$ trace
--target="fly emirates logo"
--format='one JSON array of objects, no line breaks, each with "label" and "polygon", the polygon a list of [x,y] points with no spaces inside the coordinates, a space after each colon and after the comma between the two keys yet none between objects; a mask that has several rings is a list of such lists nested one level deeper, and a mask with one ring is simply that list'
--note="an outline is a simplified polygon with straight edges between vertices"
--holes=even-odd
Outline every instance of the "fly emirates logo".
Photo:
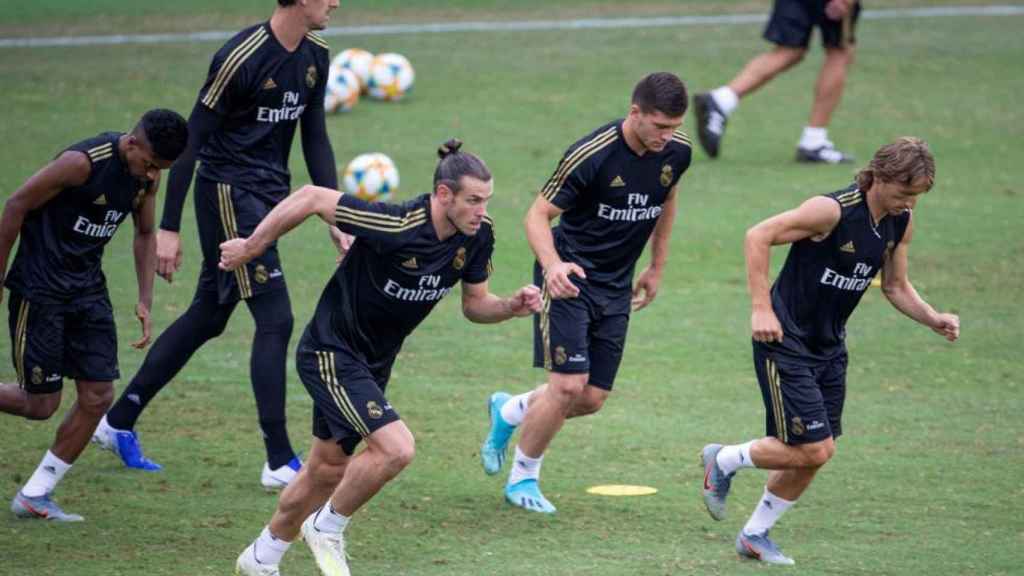
[{"label": "fly emirates logo", "polygon": [[84,216],[79,216],[73,226],[74,231],[83,235],[95,238],[109,238],[113,236],[125,214],[115,210],[109,210],[104,214],[104,223],[94,223]]},{"label": "fly emirates logo", "polygon": [[296,92],[287,91],[283,93],[282,104],[279,108],[259,107],[257,113],[257,122],[277,123],[283,121],[293,121],[298,119],[305,109],[305,105],[300,103],[300,94]]},{"label": "fly emirates logo", "polygon": [[418,286],[415,288],[407,288],[392,279],[388,279],[384,287],[385,294],[401,301],[414,302],[434,302],[438,301],[444,297],[451,291],[451,287],[445,287],[441,285],[441,276],[437,275],[425,275],[418,278]]},{"label": "fly emirates logo", "polygon": [[863,263],[857,263],[854,268],[853,277],[842,276],[826,266],[820,280],[821,284],[831,286],[841,290],[861,292],[866,290],[873,278],[873,267]]},{"label": "fly emirates logo", "polygon": [[611,221],[632,222],[651,220],[658,218],[663,210],[661,206],[652,206],[648,207],[649,198],[649,194],[641,194],[631,193],[627,195],[627,207],[623,208],[616,208],[603,203],[598,203],[598,217]]}]

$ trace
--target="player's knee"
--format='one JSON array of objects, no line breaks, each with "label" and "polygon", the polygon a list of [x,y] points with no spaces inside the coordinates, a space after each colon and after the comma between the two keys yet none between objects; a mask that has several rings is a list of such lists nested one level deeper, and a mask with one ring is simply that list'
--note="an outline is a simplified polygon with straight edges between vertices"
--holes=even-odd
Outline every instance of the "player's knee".
[{"label": "player's knee", "polygon": [[591,386],[587,386],[585,391],[575,401],[573,407],[573,411],[575,415],[580,416],[596,413],[601,410],[607,397],[607,392]]},{"label": "player's knee", "polygon": [[400,441],[393,442],[383,448],[382,453],[383,466],[390,476],[396,475],[411,463],[415,455],[415,442],[412,436],[410,435]]},{"label": "player's knee", "polygon": [[204,341],[219,337],[224,331],[227,325],[229,317],[218,313],[208,316],[204,316],[199,319],[200,336]]},{"label": "player's knee", "polygon": [[585,392],[587,380],[587,374],[573,375],[560,375],[556,378],[551,378],[549,382],[547,390],[558,403],[568,407],[573,405],[583,397]]},{"label": "player's knee", "polygon": [[783,47],[779,47],[776,51],[782,61],[783,69],[787,69],[801,62],[807,54],[807,48]]},{"label": "player's knee", "polygon": [[320,460],[305,463],[303,466],[308,468],[311,477],[314,483],[318,486],[335,486],[340,483],[344,475],[346,467],[346,462],[341,461],[337,462],[331,462]]},{"label": "player's knee", "polygon": [[293,330],[294,322],[294,318],[290,312],[289,313],[271,318],[261,318],[256,321],[256,335],[271,335],[282,336],[289,338]]},{"label": "player's knee", "polygon": [[804,458],[805,467],[818,468],[823,466],[831,459],[835,452],[835,443],[830,439],[825,441],[803,446],[801,450]]},{"label": "player's knee", "polygon": [[114,399],[114,387],[112,383],[104,383],[91,385],[86,388],[80,388],[78,396],[77,403],[80,409],[88,414],[101,416],[107,412],[113,403]]},{"label": "player's knee", "polygon": [[55,413],[60,404],[61,397],[59,393],[54,394],[36,395],[29,395],[23,415],[26,419],[33,420],[47,420]]}]

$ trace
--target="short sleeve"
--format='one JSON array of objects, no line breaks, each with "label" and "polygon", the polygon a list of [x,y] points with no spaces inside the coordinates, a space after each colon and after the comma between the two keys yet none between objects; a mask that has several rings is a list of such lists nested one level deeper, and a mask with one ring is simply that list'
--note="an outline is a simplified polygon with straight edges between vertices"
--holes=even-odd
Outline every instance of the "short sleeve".
[{"label": "short sleeve", "polygon": [[480,244],[471,254],[462,278],[464,282],[471,284],[477,284],[488,280],[493,270],[492,261],[494,246],[494,236],[493,221],[485,216],[484,224],[477,236]]},{"label": "short sleeve", "polygon": [[422,203],[414,202],[398,205],[380,202],[369,202],[359,199],[355,195],[343,193],[339,199],[335,214],[335,225],[342,231],[370,244],[378,253],[387,253],[403,245],[414,231],[429,220],[428,210]]}]

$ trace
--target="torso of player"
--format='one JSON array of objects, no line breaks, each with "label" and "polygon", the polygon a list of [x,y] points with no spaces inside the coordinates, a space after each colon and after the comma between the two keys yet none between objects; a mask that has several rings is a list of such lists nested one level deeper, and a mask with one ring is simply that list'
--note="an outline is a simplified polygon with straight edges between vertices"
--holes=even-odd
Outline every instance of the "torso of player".
[{"label": "torso of player", "polygon": [[62,301],[103,291],[106,284],[100,267],[104,248],[121,224],[134,210],[145,191],[147,183],[130,175],[118,152],[119,133],[105,133],[67,148],[87,155],[91,163],[90,176],[84,185],[63,190],[40,208],[28,214],[21,230],[19,247],[7,281],[8,286],[29,298],[44,301]]},{"label": "torso of player", "polygon": [[558,169],[568,172],[573,166],[565,162],[579,162],[575,173],[565,180],[578,176],[583,187],[571,202],[559,205],[559,194],[556,190],[552,196],[554,204],[567,207],[554,231],[556,246],[563,260],[574,261],[585,268],[589,281],[615,288],[628,288],[632,278],[633,268],[662,213],[665,201],[690,162],[690,146],[685,136],[679,131],[662,151],[637,154],[627,145],[622,133],[621,120],[598,129],[571,149]]},{"label": "torso of player", "polygon": [[792,351],[826,359],[844,350],[845,324],[848,318],[896,245],[900,241],[909,221],[909,212],[895,216],[887,215],[875,224],[862,191],[852,187],[827,195],[839,203],[841,211],[840,220],[827,238],[820,241],[806,239],[792,245],[785,264],[772,290],[773,307],[790,342],[784,342]]},{"label": "torso of player", "polygon": [[288,52],[275,38],[267,22],[243,31],[223,47],[215,56],[206,82],[200,92],[199,102],[222,116],[221,128],[213,134],[200,152],[201,174],[213,180],[257,190],[274,190],[275,200],[280,200],[290,187],[288,159],[297,123],[310,106],[321,105],[329,62],[326,43],[314,33],[308,34],[293,52]]}]

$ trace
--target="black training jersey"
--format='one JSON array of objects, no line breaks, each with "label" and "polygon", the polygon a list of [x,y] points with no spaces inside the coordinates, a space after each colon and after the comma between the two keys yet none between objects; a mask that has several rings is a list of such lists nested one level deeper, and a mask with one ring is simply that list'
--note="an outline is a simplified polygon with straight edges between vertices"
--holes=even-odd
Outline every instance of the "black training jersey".
[{"label": "black training jersey", "polygon": [[353,195],[343,194],[336,210],[336,225],[342,231],[357,237],[323,293],[308,329],[315,343],[322,344],[340,341],[353,351],[362,354],[372,368],[391,364],[403,341],[457,282],[480,283],[489,278],[494,240],[492,221],[486,217],[477,234],[470,236],[458,233],[442,241],[438,239],[430,214],[430,195],[424,195],[400,205],[364,202]]},{"label": "black training jersey", "polygon": [[298,120],[308,107],[322,106],[329,65],[328,44],[315,33],[308,33],[294,52],[288,52],[275,38],[268,21],[244,30],[227,42],[213,57],[207,79],[199,94],[199,101],[222,117],[222,123],[199,152],[200,175],[217,182],[224,182],[251,191],[270,204],[275,204],[286,196],[290,188],[288,159]]},{"label": "black training jersey", "polygon": [[661,151],[638,155],[627,145],[622,132],[622,119],[599,128],[570,147],[541,192],[544,197],[564,211],[553,231],[556,250],[563,261],[571,261],[583,267],[590,282],[618,289],[630,289],[635,265],[662,212],[662,207],[669,193],[689,166],[691,159],[691,146],[689,137],[677,130],[668,145]]},{"label": "black training jersey", "polygon": [[783,268],[772,287],[772,305],[784,332],[784,342],[768,344],[771,348],[797,361],[812,364],[830,360],[845,351],[845,323],[896,244],[901,241],[910,219],[909,210],[897,216],[886,216],[875,226],[862,190],[853,185],[848,188],[826,195],[841,204],[841,216],[837,225],[825,240],[815,241],[808,238],[792,244]]},{"label": "black training jersey", "polygon": [[87,182],[80,186],[64,189],[42,206],[27,214],[21,229],[17,253],[6,280],[6,286],[31,301],[56,303],[105,293],[105,278],[100,267],[104,247],[125,219],[135,208],[148,183],[131,175],[120,157],[118,143],[122,133],[104,133],[73,145],[67,149],[84,153],[92,164]]}]

